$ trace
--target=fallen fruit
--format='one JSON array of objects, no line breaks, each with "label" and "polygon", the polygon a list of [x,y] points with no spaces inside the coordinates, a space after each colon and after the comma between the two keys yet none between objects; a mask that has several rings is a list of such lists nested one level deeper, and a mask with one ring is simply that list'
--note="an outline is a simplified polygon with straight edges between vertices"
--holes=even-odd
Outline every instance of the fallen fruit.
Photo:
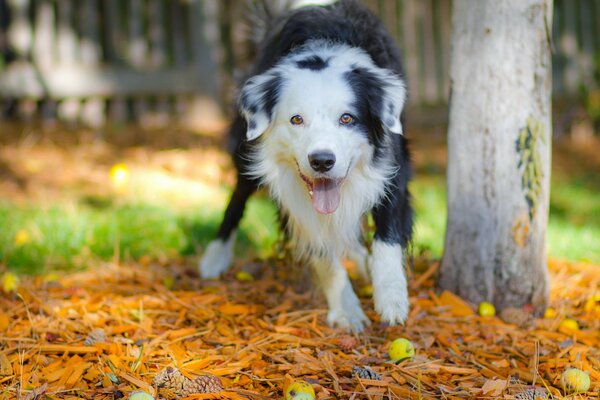
[{"label": "fallen fruit", "polygon": [[562,373],[561,379],[561,383],[563,390],[567,393],[583,393],[588,391],[591,383],[589,375],[585,372],[576,368],[569,368]]},{"label": "fallen fruit", "polygon": [[556,312],[554,308],[549,307],[549,308],[546,309],[544,313],[544,318],[549,319],[553,318],[556,316]]},{"label": "fallen fruit", "polygon": [[14,292],[18,289],[20,280],[18,276],[14,273],[9,271],[10,272],[6,272],[1,276],[0,280],[1,286],[4,292],[7,293]]},{"label": "fallen fruit", "polygon": [[584,310],[588,313],[592,313],[600,315],[600,294],[593,294],[595,295],[589,297],[586,302],[584,306]]},{"label": "fallen fruit", "polygon": [[127,184],[129,179],[129,169],[125,164],[121,163],[117,163],[111,167],[109,173],[110,179],[112,183],[114,188],[120,190],[124,188]]},{"label": "fallen fruit", "polygon": [[143,391],[134,391],[136,392],[131,392],[128,397],[128,400],[154,400],[153,396]]},{"label": "fallen fruit", "polygon": [[173,277],[171,276],[167,276],[163,278],[162,282],[165,287],[170,290],[173,288],[175,281]]},{"label": "fallen fruit", "polygon": [[315,393],[312,385],[307,382],[303,381],[296,381],[288,386],[285,392],[285,400],[315,400]]},{"label": "fallen fruit", "polygon": [[577,321],[573,319],[569,318],[565,318],[564,321],[563,319],[559,325],[559,328],[565,328],[571,330],[579,330],[579,325]]},{"label": "fallen fruit", "polygon": [[254,278],[249,272],[245,271],[238,271],[236,274],[236,279],[241,282],[251,282],[255,279]]},{"label": "fallen fruit", "polygon": [[17,247],[23,246],[31,241],[30,233],[26,230],[22,229],[18,231],[17,231],[14,238],[14,242]]},{"label": "fallen fruit", "polygon": [[390,346],[388,352],[389,357],[392,362],[398,362],[408,358],[412,358],[415,354],[415,350],[413,344],[408,340],[404,338],[398,338],[393,341]]},{"label": "fallen fruit", "polygon": [[478,307],[478,312],[480,316],[485,317],[491,317],[495,316],[496,312],[494,305],[488,302],[481,302]]}]

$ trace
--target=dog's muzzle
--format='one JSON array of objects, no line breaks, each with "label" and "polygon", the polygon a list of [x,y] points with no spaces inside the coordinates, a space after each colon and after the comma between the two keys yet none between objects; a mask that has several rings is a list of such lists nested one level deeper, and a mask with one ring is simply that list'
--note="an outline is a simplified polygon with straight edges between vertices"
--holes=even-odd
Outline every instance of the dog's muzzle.
[{"label": "dog's muzzle", "polygon": [[311,179],[298,170],[301,178],[305,183],[308,189],[314,209],[321,214],[331,214],[335,212],[339,205],[341,197],[341,188],[345,178],[341,178],[336,179],[321,177]]}]

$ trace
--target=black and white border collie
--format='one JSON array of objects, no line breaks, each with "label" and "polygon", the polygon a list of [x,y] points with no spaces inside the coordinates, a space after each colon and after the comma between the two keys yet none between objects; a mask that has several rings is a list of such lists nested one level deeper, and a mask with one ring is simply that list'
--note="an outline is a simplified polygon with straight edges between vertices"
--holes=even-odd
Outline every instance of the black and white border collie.
[{"label": "black and white border collie", "polygon": [[[361,331],[368,322],[342,263],[344,256],[353,259],[362,275],[371,278],[375,308],[384,323],[395,324],[404,322],[407,317],[409,304],[404,266],[405,250],[412,234],[412,212],[407,185],[411,174],[407,145],[403,136],[402,115],[406,97],[406,88],[398,50],[380,21],[365,7],[353,0],[343,0],[325,7],[307,7],[291,11],[274,22],[262,45],[254,71],[241,88],[238,114],[231,127],[233,154],[238,173],[238,181],[216,239],[210,243],[200,263],[200,273],[203,278],[214,278],[225,272],[232,262],[236,230],[249,196],[261,185],[266,186],[280,207],[283,220],[298,257],[309,262],[326,298],[329,308],[327,319],[331,325]],[[370,211],[375,224],[375,232],[370,255],[361,240],[361,218]]]}]

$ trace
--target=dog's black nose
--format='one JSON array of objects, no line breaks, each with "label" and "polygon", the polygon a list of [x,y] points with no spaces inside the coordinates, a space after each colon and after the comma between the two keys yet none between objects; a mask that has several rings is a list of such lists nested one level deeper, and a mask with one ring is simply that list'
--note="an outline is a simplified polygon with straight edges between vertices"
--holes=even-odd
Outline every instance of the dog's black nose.
[{"label": "dog's black nose", "polygon": [[324,172],[328,171],[332,169],[335,163],[336,159],[335,155],[329,151],[318,151],[313,153],[309,154],[308,159],[311,166],[315,171],[320,172]]}]

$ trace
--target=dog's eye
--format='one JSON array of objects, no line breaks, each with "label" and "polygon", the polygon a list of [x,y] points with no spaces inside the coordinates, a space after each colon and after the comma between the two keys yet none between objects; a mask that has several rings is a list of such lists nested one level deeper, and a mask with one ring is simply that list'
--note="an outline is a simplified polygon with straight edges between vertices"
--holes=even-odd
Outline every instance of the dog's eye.
[{"label": "dog's eye", "polygon": [[292,125],[299,125],[303,123],[303,118],[299,115],[293,115],[295,116],[291,117],[290,121]]},{"label": "dog's eye", "polygon": [[354,118],[351,114],[345,113],[340,117],[339,122],[341,123],[339,124],[346,125],[350,124],[354,122]]}]

